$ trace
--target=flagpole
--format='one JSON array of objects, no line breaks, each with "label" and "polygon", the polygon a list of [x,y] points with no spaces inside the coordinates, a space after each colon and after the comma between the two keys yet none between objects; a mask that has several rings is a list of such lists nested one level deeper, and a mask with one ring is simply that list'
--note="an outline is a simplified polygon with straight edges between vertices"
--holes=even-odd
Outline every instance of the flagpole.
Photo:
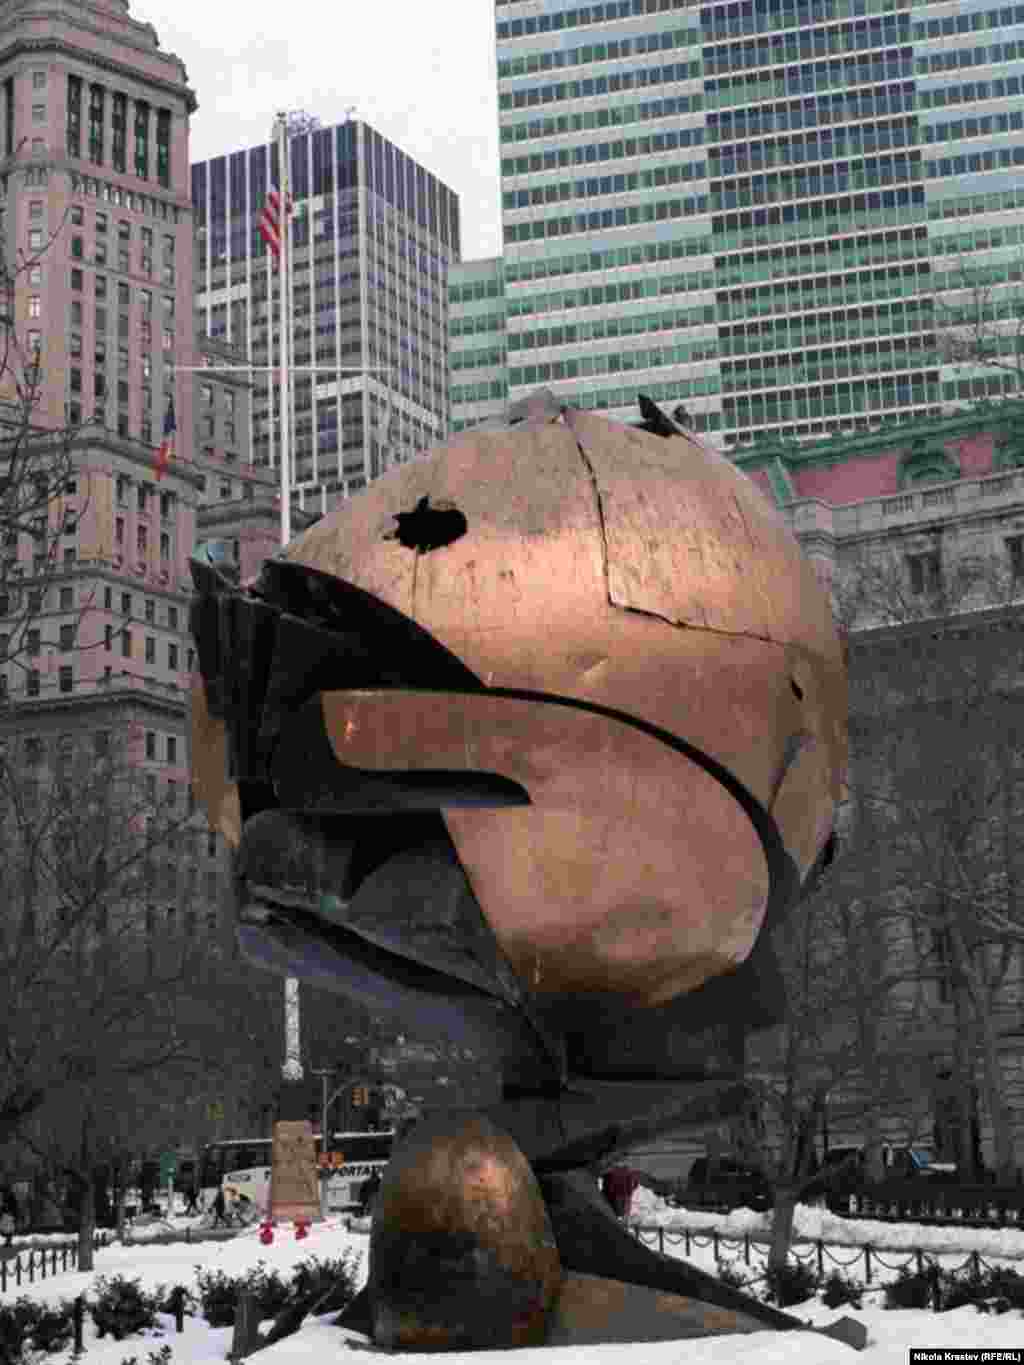
[{"label": "flagpole", "polygon": [[280,365],[279,410],[281,506],[281,547],[287,547],[291,537],[290,494],[291,432],[289,356],[290,346],[289,313],[290,271],[290,230],[288,218],[288,208],[290,197],[287,115],[280,112],[277,125],[278,138],[281,239],[279,263],[280,319]]},{"label": "flagpole", "polygon": [[[280,469],[280,533],[282,551],[290,543],[291,533],[291,414],[289,362],[291,345],[290,326],[290,226],[289,217],[290,191],[288,121],[286,112],[278,114],[277,129],[279,162],[280,226],[280,252],[278,260],[280,301],[280,372],[279,395]],[[298,979],[290,976],[285,979],[285,1057],[281,1075],[286,1082],[301,1082],[303,1078],[300,1043],[300,996]]]}]

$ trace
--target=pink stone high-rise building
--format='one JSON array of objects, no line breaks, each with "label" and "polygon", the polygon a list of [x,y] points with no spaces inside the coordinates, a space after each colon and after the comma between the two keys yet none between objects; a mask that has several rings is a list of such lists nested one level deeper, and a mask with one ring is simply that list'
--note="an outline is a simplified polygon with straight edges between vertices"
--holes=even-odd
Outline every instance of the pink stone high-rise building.
[{"label": "pink stone high-rise building", "polygon": [[[193,308],[193,218],[190,200],[189,119],[197,104],[182,59],[161,49],[154,28],[131,17],[127,0],[4,0],[0,5],[0,195],[2,246],[14,296],[1,308],[0,327],[14,343],[0,385],[0,442],[9,438],[14,383],[38,360],[42,378],[31,424],[42,431],[70,433],[73,474],[51,508],[51,526],[66,525],[57,553],[57,571],[41,578],[37,544],[26,534],[9,535],[1,548],[0,635],[0,728],[42,756],[90,746],[100,734],[125,735],[154,795],[184,801],[189,777],[187,732],[192,644],[188,634],[189,556],[197,541],[216,538],[248,575],[277,544],[273,477],[252,467],[248,443],[250,384],[223,366],[242,363],[238,354],[196,335]],[[35,591],[39,600],[29,647],[15,660],[7,646],[16,596]],[[196,856],[210,859],[181,882],[215,896],[219,856],[197,831]],[[155,456],[171,408],[175,421],[173,460],[157,480]]]}]

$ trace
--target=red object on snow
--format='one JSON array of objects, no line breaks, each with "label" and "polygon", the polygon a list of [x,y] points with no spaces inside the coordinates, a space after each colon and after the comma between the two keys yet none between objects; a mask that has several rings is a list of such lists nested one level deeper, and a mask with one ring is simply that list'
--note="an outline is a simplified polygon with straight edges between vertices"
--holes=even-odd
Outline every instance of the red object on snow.
[{"label": "red object on snow", "polygon": [[262,1244],[267,1245],[272,1244],[274,1236],[274,1225],[272,1221],[268,1220],[260,1225],[260,1240]]},{"label": "red object on snow", "polygon": [[295,1223],[295,1234],[296,1240],[303,1240],[308,1236],[309,1228],[309,1223],[302,1219],[297,1219]]},{"label": "red object on snow", "polygon": [[609,1203],[618,1217],[625,1217],[629,1215],[632,1197],[639,1184],[639,1178],[635,1172],[625,1167],[614,1167],[604,1175],[603,1191]]}]

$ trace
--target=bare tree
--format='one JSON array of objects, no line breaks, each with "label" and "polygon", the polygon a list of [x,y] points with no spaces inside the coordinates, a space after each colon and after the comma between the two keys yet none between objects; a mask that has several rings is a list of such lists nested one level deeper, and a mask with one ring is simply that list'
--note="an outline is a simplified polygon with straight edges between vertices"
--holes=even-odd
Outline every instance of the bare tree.
[{"label": "bare tree", "polygon": [[[31,316],[23,323],[15,319],[15,294],[19,284],[30,292],[33,273],[39,269],[66,226],[66,215],[38,249],[20,250],[12,261],[0,251],[0,671],[11,662],[20,670],[30,670],[25,657],[35,651],[33,628],[46,603],[48,591],[66,571],[65,556],[72,552],[66,540],[88,508],[88,489],[76,485],[74,450],[81,426],[64,411],[54,411],[52,385],[47,388],[45,341],[40,323]],[[78,603],[78,617],[89,604]],[[6,686],[10,680],[6,672],[0,672]]]},{"label": "bare tree", "polygon": [[1002,374],[1006,380],[1000,387],[1003,395],[1024,395],[1024,251],[1019,251],[1004,260],[979,261],[977,257],[960,255],[946,277],[946,286],[937,295],[935,301],[935,323],[940,352],[944,363],[961,367],[966,371],[979,370]]}]

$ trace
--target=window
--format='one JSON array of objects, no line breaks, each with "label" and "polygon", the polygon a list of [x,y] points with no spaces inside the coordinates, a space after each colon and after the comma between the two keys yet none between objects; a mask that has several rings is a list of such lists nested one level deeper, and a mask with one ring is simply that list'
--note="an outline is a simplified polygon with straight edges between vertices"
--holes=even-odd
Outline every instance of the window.
[{"label": "window", "polygon": [[41,229],[30,229],[28,235],[28,244],[30,250],[41,250],[43,246],[43,233]]},{"label": "window", "polygon": [[26,693],[28,697],[37,698],[40,694],[40,675],[38,670],[33,669],[28,671],[26,679]]},{"label": "window", "polygon": [[122,593],[121,598],[121,611],[123,615],[130,616],[132,611],[132,598],[130,593]]},{"label": "window", "polygon": [[[107,296],[107,280],[105,276],[101,275],[96,275],[95,280],[95,295],[97,299],[105,299]],[[104,328],[101,330],[105,330],[105,314],[104,317]]]},{"label": "window", "polygon": [[170,764],[177,763],[176,738],[172,736],[168,736],[166,742],[166,761]]},{"label": "window", "polygon": [[71,610],[74,605],[74,590],[70,587],[61,587],[59,595],[59,605],[61,610]]},{"label": "window", "polygon": [[137,492],[137,498],[138,512],[145,513],[147,509],[147,486],[144,484],[139,484]]},{"label": "window", "polygon": [[204,383],[200,387],[200,395],[201,401],[204,406],[212,406],[214,399],[213,388],[212,384]]},{"label": "window", "polygon": [[38,656],[41,651],[41,641],[40,632],[37,628],[27,631],[26,638],[26,651],[29,657],[33,657]]},{"label": "window", "polygon": [[162,532],[160,538],[160,555],[161,561],[169,561],[171,550],[170,541],[170,537],[168,533]]},{"label": "window", "polygon": [[96,165],[102,164],[103,156],[103,137],[105,92],[101,86],[93,84],[90,88],[88,142],[89,159]]},{"label": "window", "polygon": [[41,315],[41,295],[30,295],[28,299],[28,316],[31,318],[39,318]]},{"label": "window", "polygon": [[174,332],[165,328],[162,333],[162,349],[166,352],[172,351],[174,342]]},{"label": "window", "polygon": [[145,734],[145,757],[149,760],[156,760],[156,736],[155,732],[147,731]]},{"label": "window", "polygon": [[168,651],[167,666],[170,671],[177,671],[179,667],[179,647],[173,643],[168,644]]},{"label": "window", "polygon": [[32,74],[33,82],[33,90],[45,89],[46,83],[46,74],[45,70],[34,70]]},{"label": "window", "polygon": [[143,316],[149,316],[152,312],[152,302],[153,298],[152,291],[148,289],[143,288],[139,290],[139,300]]},{"label": "window", "polygon": [[69,340],[69,353],[72,358],[80,358],[82,354],[82,338],[80,333],[71,333]]},{"label": "window", "polygon": [[140,559],[144,559],[148,551],[148,531],[146,525],[139,525],[137,528],[137,552]]},{"label": "window", "polygon": [[128,308],[130,304],[130,287],[127,283],[118,282],[118,304],[120,308]]},{"label": "window", "polygon": [[108,755],[110,748],[110,732],[105,730],[94,732],[94,752],[97,757],[102,757]]},{"label": "window", "polygon": [[147,636],[145,640],[145,662],[148,664],[155,664],[156,660],[156,643],[154,638]]},{"label": "window", "polygon": [[72,666],[68,665],[59,667],[59,689],[61,693],[68,694],[72,692],[73,688],[73,670]]},{"label": "window", "polygon": [[42,285],[42,269],[41,265],[34,265],[29,267],[28,274],[28,281],[29,285],[38,286]]},{"label": "window", "polygon": [[71,324],[77,326],[82,325],[83,315],[81,301],[76,300],[71,302],[70,318]]},{"label": "window", "polygon": [[122,631],[122,657],[131,659],[132,656],[131,641],[131,632],[127,628]]},{"label": "window", "polygon": [[112,609],[112,590],[109,586],[104,588],[104,607],[107,611]]},{"label": "window", "polygon": [[113,631],[113,627],[109,624],[105,626],[104,647],[106,652],[110,652],[112,647]]},{"label": "window", "polygon": [[44,206],[43,201],[35,200],[31,200],[29,206],[29,215],[30,219],[35,221],[42,220],[44,213]]},{"label": "window", "polygon": [[74,646],[74,625],[65,623],[60,626],[59,635],[59,644],[61,652],[69,652]]},{"label": "window", "polygon": [[171,494],[165,492],[160,495],[160,514],[162,519],[167,519],[172,515],[173,503]]},{"label": "window", "polygon": [[190,674],[194,669],[194,665],[195,653],[194,648],[190,647],[187,651],[187,670]]},{"label": "window", "polygon": [[96,242],[94,250],[94,263],[98,266],[106,266],[107,262],[107,247],[105,242]]},{"label": "window", "polygon": [[1019,583],[1024,577],[1024,536],[1009,537],[1005,542],[1010,564],[1010,570],[1014,584]]},{"label": "window", "polygon": [[95,227],[97,236],[108,234],[109,222],[108,213],[97,211],[95,218]]},{"label": "window", "polygon": [[27,344],[29,352],[34,356],[38,363],[41,359],[41,332],[37,329],[29,329],[27,333]]},{"label": "window", "polygon": [[32,122],[38,124],[45,123],[46,119],[46,104],[33,104],[32,109]]},{"label": "window", "polygon": [[908,556],[908,565],[911,591],[916,595],[939,592],[942,586],[941,563],[939,554],[936,550],[922,554]]}]

